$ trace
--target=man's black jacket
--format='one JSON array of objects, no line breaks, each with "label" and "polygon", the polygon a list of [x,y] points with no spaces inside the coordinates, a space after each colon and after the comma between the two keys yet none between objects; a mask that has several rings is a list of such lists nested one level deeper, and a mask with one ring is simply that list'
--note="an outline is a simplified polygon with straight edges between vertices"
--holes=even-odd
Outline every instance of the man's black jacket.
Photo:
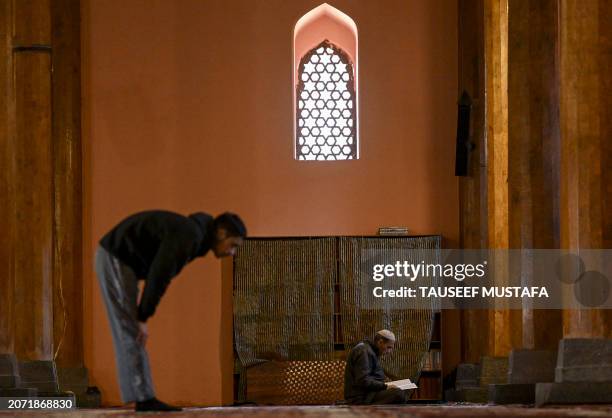
[{"label": "man's black jacket", "polygon": [[139,279],[145,279],[146,282],[138,309],[138,320],[144,322],[153,314],[171,279],[177,275],[187,263],[196,257],[203,256],[211,247],[214,238],[212,231],[212,216],[202,213],[195,213],[188,217],[168,211],[155,210],[137,213],[126,218],[105,235],[99,244],[119,260],[131,268]]},{"label": "man's black jacket", "polygon": [[380,364],[377,347],[369,340],[365,340],[358,343],[349,353],[345,370],[344,396],[346,401],[350,403],[360,403],[364,402],[369,394],[386,389],[385,378],[384,372]]}]

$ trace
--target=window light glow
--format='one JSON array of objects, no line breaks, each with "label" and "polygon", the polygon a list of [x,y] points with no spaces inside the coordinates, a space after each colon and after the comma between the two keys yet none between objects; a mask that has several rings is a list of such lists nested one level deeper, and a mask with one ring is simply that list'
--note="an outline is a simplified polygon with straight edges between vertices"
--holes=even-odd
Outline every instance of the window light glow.
[{"label": "window light glow", "polygon": [[357,155],[356,133],[355,88],[353,66],[347,54],[329,41],[325,40],[306,54],[301,60],[299,68],[299,82],[297,88],[297,136],[296,153],[299,160],[338,160],[355,159]]}]

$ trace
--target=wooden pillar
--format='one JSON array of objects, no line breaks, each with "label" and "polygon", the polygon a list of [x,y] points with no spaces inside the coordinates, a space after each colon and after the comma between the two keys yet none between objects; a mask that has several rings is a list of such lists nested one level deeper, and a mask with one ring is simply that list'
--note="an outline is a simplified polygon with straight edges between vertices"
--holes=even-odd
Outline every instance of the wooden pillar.
[{"label": "wooden pillar", "polygon": [[[486,93],[486,108],[487,186],[488,246],[492,249],[509,249],[508,150],[508,0],[484,0],[485,73]],[[490,310],[489,315],[489,355],[506,356],[513,347],[520,346],[522,319],[520,310]],[[501,277],[505,275],[509,267],[508,263],[496,263],[496,277]]]},{"label": "wooden pillar", "polygon": [[[598,110],[600,123],[601,145],[601,162],[602,170],[601,175],[602,195],[602,211],[604,215],[602,219],[602,248],[612,249],[612,203],[612,160],[612,93],[612,77],[607,69],[612,68],[612,6],[611,2],[605,2],[599,11],[599,25],[601,29],[599,40],[599,45],[601,53],[599,57],[599,67],[602,74],[600,81],[600,89],[602,93],[600,97],[600,106]],[[607,310],[605,314],[608,336],[612,331],[612,310]]]},{"label": "wooden pillar", "polygon": [[[459,179],[460,237],[460,247],[467,249],[487,248],[487,227],[486,182],[487,178],[486,165],[485,108],[484,35],[484,0],[459,0],[459,95],[464,91],[470,96],[472,103],[470,123],[470,141],[476,146],[469,156],[468,175]],[[461,310],[461,340],[462,362],[479,362],[481,356],[487,354],[489,337],[489,327],[475,327],[474,324],[488,323],[488,310]]]},{"label": "wooden pillar", "polygon": [[53,303],[52,282],[53,260],[53,173],[51,114],[51,24],[49,0],[34,0],[27,2],[14,1],[14,33],[13,46],[15,93],[15,202],[16,220],[13,246],[15,267],[14,310],[15,353],[21,360],[48,360],[52,359],[53,337]]},{"label": "wooden pillar", "polygon": [[53,282],[54,342],[58,366],[79,367],[83,365],[83,326],[82,237],[81,125],[80,52],[80,0],[53,0],[52,7],[53,118],[54,202],[54,245]]},{"label": "wooden pillar", "polygon": [[[509,189],[509,244],[512,249],[559,249],[559,218],[558,213],[560,144],[559,121],[558,19],[558,4],[556,0],[543,0],[535,2],[527,0],[514,0],[509,2],[508,31],[508,129]],[[534,310],[525,305],[522,314],[522,348],[556,350],[561,334],[561,312],[557,310]],[[528,281],[534,271],[529,260],[525,260],[516,273]]]},{"label": "wooden pillar", "polygon": [[[601,0],[534,1],[518,0],[506,3],[494,0],[482,0],[484,7],[485,64],[478,63],[476,50],[479,21],[472,18],[473,25],[460,25],[460,82],[462,86],[479,84],[478,70],[483,69],[486,88],[486,158],[482,160],[487,173],[460,182],[462,248],[478,247],[478,235],[488,237],[488,243],[480,247],[501,248],[563,248],[575,250],[589,248],[612,248],[612,181],[612,106],[612,2]],[[539,311],[524,309],[518,326],[511,312],[490,312],[487,330],[479,328],[476,336],[472,324],[479,319],[476,312],[464,312],[464,351],[466,360],[475,361],[483,339],[490,341],[489,354],[499,354],[514,346],[539,349],[554,349],[561,332],[559,324],[563,321],[563,336],[570,337],[611,337],[612,311],[565,311],[562,320],[560,311]],[[460,17],[475,16],[480,2],[460,2]],[[487,227],[476,228],[475,206],[486,209]],[[477,177],[486,188],[477,195],[474,184]],[[504,34],[508,36],[506,58]],[[474,89],[474,101],[481,97]],[[472,118],[474,129],[480,121]],[[512,330],[521,330],[518,338]],[[505,76],[504,61],[508,66]]]},{"label": "wooden pillar", "polygon": [[80,119],[80,5],[78,0],[36,0],[32,1],[5,1],[0,4],[0,79],[3,94],[0,98],[0,161],[2,165],[0,176],[0,214],[6,226],[0,239],[0,352],[13,352],[22,360],[52,360],[55,347],[62,342],[58,360],[61,366],[82,366],[82,312],[81,245],[82,241]]},{"label": "wooden pillar", "polygon": [[[612,170],[608,169],[612,166],[612,94],[612,76],[605,70],[612,68],[612,6],[609,2],[605,2],[599,11],[599,26],[601,29],[599,40],[601,53],[599,57],[599,67],[602,74],[600,81],[600,89],[603,94],[599,97],[601,105],[598,110],[599,114],[600,126],[602,142],[601,143],[601,156],[602,160],[601,164],[604,168],[601,173],[603,190],[602,211],[604,215],[602,221],[602,234],[603,248],[612,249],[612,207]],[[612,311],[608,309],[607,314],[608,327],[611,327]]]},{"label": "wooden pillar", "polygon": [[[561,0],[559,21],[560,31],[560,104],[561,126],[561,246],[569,250],[604,248],[604,244],[610,244],[610,210],[611,194],[609,170],[612,162],[610,140],[612,133],[610,102],[612,50],[612,2],[604,0]],[[566,310],[563,315],[564,337],[611,337],[610,313],[598,310]]]},{"label": "wooden pillar", "polygon": [[3,227],[0,236],[0,354],[11,353],[14,347],[12,324],[13,296],[13,266],[12,259],[15,216],[13,205],[14,201],[14,172],[13,168],[14,124],[14,102],[12,76],[12,50],[11,45],[12,33],[12,2],[3,0],[0,4],[0,93],[0,135],[0,217]]}]

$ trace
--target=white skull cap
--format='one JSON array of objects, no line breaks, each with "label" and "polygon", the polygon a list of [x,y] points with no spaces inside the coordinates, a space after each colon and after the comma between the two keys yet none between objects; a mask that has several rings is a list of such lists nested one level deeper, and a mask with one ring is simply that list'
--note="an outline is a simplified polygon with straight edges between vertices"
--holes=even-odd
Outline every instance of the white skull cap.
[{"label": "white skull cap", "polygon": [[381,330],[379,330],[376,334],[386,339],[387,340],[394,342],[396,341],[396,337],[395,337],[394,333],[389,330],[385,329]]}]

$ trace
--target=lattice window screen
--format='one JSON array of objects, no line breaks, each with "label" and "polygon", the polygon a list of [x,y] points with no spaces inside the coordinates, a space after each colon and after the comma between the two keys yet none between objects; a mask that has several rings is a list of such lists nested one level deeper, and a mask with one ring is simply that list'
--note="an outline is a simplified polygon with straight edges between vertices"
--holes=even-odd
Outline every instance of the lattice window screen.
[{"label": "lattice window screen", "polygon": [[344,160],[357,158],[357,142],[356,99],[353,66],[347,54],[326,40],[302,57],[299,67],[299,78],[296,95],[297,99],[296,120],[296,155],[299,160]]}]

